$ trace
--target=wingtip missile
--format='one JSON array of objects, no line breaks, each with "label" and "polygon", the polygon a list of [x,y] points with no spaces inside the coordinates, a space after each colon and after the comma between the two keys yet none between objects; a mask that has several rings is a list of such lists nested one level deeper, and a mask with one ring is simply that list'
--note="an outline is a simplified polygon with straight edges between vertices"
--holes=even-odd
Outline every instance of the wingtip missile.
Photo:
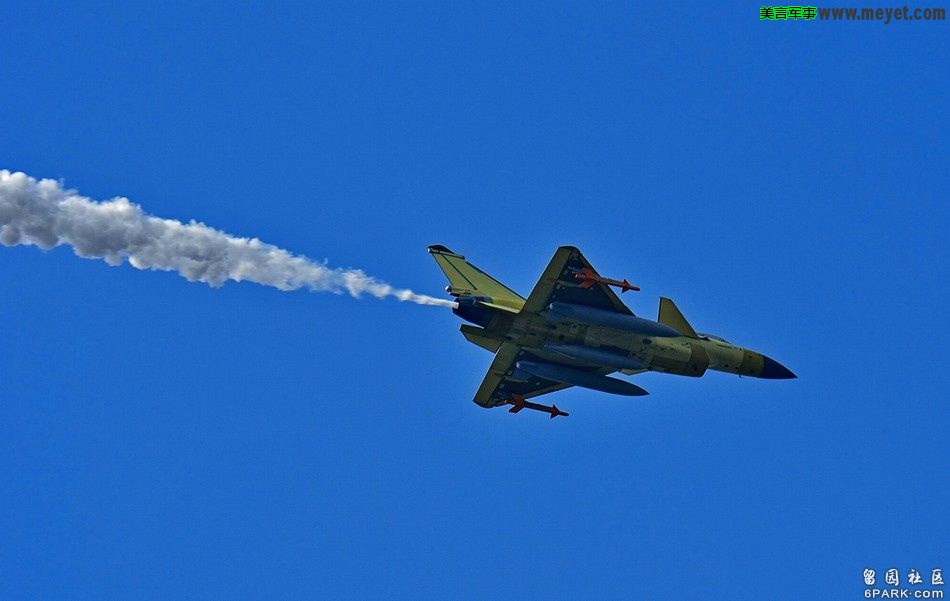
[{"label": "wingtip missile", "polygon": [[579,272],[575,273],[575,279],[580,280],[580,288],[588,288],[597,283],[620,288],[622,294],[628,290],[639,291],[639,287],[631,284],[627,279],[619,280],[601,277],[590,268],[585,267]]},{"label": "wingtip missile", "polygon": [[526,408],[538,411],[545,412],[550,414],[550,419],[560,416],[569,416],[569,413],[563,411],[554,405],[548,406],[541,404],[535,403],[525,400],[522,395],[512,394],[510,399],[505,402],[513,406],[509,410],[510,413],[517,413]]}]

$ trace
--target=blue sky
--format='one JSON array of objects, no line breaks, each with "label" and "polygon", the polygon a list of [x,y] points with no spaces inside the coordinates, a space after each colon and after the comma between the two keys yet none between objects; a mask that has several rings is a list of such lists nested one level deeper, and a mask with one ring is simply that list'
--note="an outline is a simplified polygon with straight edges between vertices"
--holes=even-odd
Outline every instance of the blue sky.
[{"label": "blue sky", "polygon": [[946,24],[758,22],[757,7],[618,3],[448,5],[428,2],[266,6],[195,5],[7,4],[0,44],[0,167],[58,179],[94,199],[125,195],[155,215],[204,223],[437,296],[446,283],[424,247],[444,243],[522,293],[528,292],[558,244],[577,244],[601,273],[637,282],[644,291],[623,296],[636,313],[654,317],[659,294],[672,297],[695,327],[774,356],[800,375],[795,381],[763,381],[710,372],[700,381],[648,373],[634,379],[652,395],[632,400],[574,388],[552,397],[571,418],[483,410],[469,402],[492,357],[459,336],[457,318],[445,309],[231,283],[217,290],[175,276],[79,259],[68,249],[0,248],[0,562],[2,599],[417,598],[863,598],[862,569],[948,569],[948,276]]}]

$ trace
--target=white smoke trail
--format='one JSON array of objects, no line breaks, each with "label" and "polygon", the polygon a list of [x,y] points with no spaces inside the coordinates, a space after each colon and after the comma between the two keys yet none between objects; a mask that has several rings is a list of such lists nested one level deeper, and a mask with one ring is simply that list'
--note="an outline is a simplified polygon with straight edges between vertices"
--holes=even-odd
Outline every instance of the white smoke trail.
[{"label": "white smoke trail", "polygon": [[305,288],[313,291],[346,292],[357,298],[365,293],[378,298],[393,297],[418,304],[454,307],[454,302],[393,287],[356,269],[334,269],[256,239],[235,237],[192,220],[188,223],[148,215],[137,205],[122,196],[101,203],[79,195],[51,179],[38,180],[23,173],[0,170],[0,243],[6,246],[34,245],[46,250],[63,244],[72,246],[75,254],[83,258],[102,259],[111,266],[118,266],[127,260],[134,268],[177,272],[190,281],[201,281],[218,288],[228,280],[253,282],[287,291]]}]

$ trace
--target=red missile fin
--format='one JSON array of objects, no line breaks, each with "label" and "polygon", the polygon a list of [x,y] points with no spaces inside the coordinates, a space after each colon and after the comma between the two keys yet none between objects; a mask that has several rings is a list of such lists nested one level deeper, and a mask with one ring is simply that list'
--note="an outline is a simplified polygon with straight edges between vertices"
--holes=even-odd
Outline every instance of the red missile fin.
[{"label": "red missile fin", "polygon": [[621,292],[624,293],[629,290],[638,291],[641,289],[637,286],[630,284],[628,280],[624,278],[621,288],[622,288]]}]

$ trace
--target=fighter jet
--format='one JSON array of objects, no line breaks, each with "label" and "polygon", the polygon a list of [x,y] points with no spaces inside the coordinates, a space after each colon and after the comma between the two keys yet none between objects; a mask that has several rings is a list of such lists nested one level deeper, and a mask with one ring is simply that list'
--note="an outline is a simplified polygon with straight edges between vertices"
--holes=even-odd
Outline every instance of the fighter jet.
[{"label": "fighter jet", "polygon": [[444,246],[432,245],[427,248],[450,281],[446,291],[458,300],[454,313],[474,325],[461,324],[461,333],[469,341],[496,355],[473,400],[476,404],[488,408],[510,405],[509,412],[516,413],[526,408],[548,413],[551,418],[569,415],[554,405],[545,405],[526,400],[574,386],[620,395],[641,396],[649,393],[633,383],[607,375],[616,372],[627,375],[653,371],[700,378],[708,369],[759,378],[784,379],[797,377],[789,369],[765,355],[732,344],[720,337],[696,332],[671,299],[661,297],[657,321],[635,316],[610,287],[617,287],[623,291],[640,289],[627,281],[601,277],[575,246],[559,247],[527,300]]}]

